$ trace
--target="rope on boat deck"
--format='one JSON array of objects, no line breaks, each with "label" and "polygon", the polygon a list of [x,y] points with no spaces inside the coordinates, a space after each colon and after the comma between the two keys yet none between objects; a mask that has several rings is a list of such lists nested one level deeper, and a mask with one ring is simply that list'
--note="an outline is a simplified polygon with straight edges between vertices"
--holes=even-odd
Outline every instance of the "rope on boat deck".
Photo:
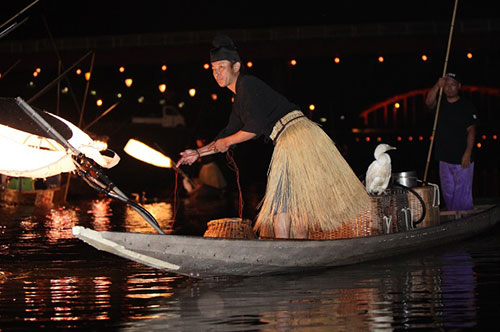
[{"label": "rope on boat deck", "polygon": [[243,208],[244,204],[243,200],[241,187],[239,177],[239,169],[233,156],[233,152],[230,148],[226,153],[226,159],[229,165],[230,169],[232,169],[236,174],[236,178],[239,194],[239,200],[238,211],[240,219],[243,219],[242,215],[243,213]]}]

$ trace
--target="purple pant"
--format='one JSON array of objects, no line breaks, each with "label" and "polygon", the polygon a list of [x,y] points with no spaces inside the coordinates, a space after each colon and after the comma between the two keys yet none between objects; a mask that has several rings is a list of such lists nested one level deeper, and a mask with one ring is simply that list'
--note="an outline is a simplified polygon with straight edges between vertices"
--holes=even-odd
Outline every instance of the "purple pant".
[{"label": "purple pant", "polygon": [[474,165],[474,162],[467,168],[463,169],[460,165],[452,164],[441,161],[439,163],[439,171],[440,175],[441,189],[445,202],[447,210],[453,211],[460,210],[468,210],[473,209],[472,189]]}]

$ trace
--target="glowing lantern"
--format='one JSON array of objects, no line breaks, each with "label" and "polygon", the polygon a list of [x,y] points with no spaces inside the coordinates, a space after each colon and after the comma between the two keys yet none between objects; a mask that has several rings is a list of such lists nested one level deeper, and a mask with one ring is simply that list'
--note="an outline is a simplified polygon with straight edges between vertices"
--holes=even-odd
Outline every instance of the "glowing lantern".
[{"label": "glowing lantern", "polygon": [[378,60],[380,63],[384,62],[384,57],[383,56],[379,56],[378,59]]},{"label": "glowing lantern", "polygon": [[131,87],[133,82],[134,81],[130,78],[126,78],[128,79],[125,79],[125,84],[127,87]]},{"label": "glowing lantern", "polygon": [[172,168],[172,163],[171,159],[160,152],[156,150],[141,142],[134,139],[130,139],[125,146],[124,151],[131,156],[137,159],[155,166],[165,168]]},{"label": "glowing lantern", "polygon": [[292,59],[290,62],[291,65],[294,66],[298,63],[297,62],[295,59]]},{"label": "glowing lantern", "polygon": [[162,71],[166,71],[167,69],[167,65],[162,65],[161,69]]},{"label": "glowing lantern", "polygon": [[427,54],[426,56],[425,54],[421,56],[422,61],[424,61],[424,62],[428,60]]},{"label": "glowing lantern", "polygon": [[188,90],[188,92],[191,97],[194,97],[196,94],[196,89],[192,88]]},{"label": "glowing lantern", "polygon": [[85,74],[85,78],[88,82],[90,79],[91,73],[90,72],[86,72]]},{"label": "glowing lantern", "polygon": [[467,56],[468,59],[472,59],[473,56],[471,52],[468,52],[466,56]]},{"label": "glowing lantern", "polygon": [[126,69],[122,66],[120,67],[119,68],[119,72],[123,73],[125,70]]},{"label": "glowing lantern", "polygon": [[315,110],[315,106],[316,105],[313,104],[309,105],[309,109],[310,111],[314,111]]},{"label": "glowing lantern", "polygon": [[166,90],[166,84],[160,84],[158,87],[159,91],[162,93],[164,93]]},{"label": "glowing lantern", "polygon": [[335,57],[334,60],[335,63],[340,63],[340,58],[339,57]]},{"label": "glowing lantern", "polygon": [[204,69],[207,70],[211,67],[210,66],[208,63],[205,63],[203,66]]},{"label": "glowing lantern", "polygon": [[253,62],[252,61],[248,61],[247,63],[247,67],[250,68],[254,67],[253,66]]},{"label": "glowing lantern", "polygon": [[82,71],[80,70],[82,69],[76,69],[76,74],[79,75],[80,75]]},{"label": "glowing lantern", "polygon": [[100,105],[101,107],[103,103],[102,99],[98,99],[96,102],[96,105],[100,107]]},{"label": "glowing lantern", "polygon": [[218,95],[214,93],[211,94],[211,99],[214,101],[218,100]]},{"label": "glowing lantern", "polygon": [[399,109],[400,108],[400,104],[396,102],[394,105],[395,110],[396,109]]}]

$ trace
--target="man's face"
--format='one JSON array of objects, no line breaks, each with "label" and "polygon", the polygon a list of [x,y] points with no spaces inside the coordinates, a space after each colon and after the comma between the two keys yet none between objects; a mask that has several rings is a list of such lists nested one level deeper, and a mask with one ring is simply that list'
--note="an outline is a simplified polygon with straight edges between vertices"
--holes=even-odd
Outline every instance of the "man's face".
[{"label": "man's face", "polygon": [[460,83],[452,78],[448,77],[447,76],[446,81],[444,87],[444,93],[445,93],[447,97],[453,97],[458,95],[460,87]]},{"label": "man's face", "polygon": [[233,66],[232,66],[230,61],[226,60],[219,60],[221,61],[216,61],[211,64],[214,77],[220,87],[226,87],[231,84],[236,80],[237,76],[237,72]]}]

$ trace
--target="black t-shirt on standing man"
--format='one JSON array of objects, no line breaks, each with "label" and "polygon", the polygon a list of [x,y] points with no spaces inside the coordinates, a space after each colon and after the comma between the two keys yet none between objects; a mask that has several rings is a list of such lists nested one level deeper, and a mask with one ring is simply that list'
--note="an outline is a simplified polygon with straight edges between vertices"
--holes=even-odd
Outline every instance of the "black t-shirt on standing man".
[{"label": "black t-shirt on standing man", "polygon": [[435,159],[453,164],[461,164],[461,160],[465,150],[467,142],[467,128],[472,125],[478,125],[477,108],[467,99],[462,97],[457,101],[453,103],[449,103],[444,95],[441,101],[441,105],[435,137]]}]

